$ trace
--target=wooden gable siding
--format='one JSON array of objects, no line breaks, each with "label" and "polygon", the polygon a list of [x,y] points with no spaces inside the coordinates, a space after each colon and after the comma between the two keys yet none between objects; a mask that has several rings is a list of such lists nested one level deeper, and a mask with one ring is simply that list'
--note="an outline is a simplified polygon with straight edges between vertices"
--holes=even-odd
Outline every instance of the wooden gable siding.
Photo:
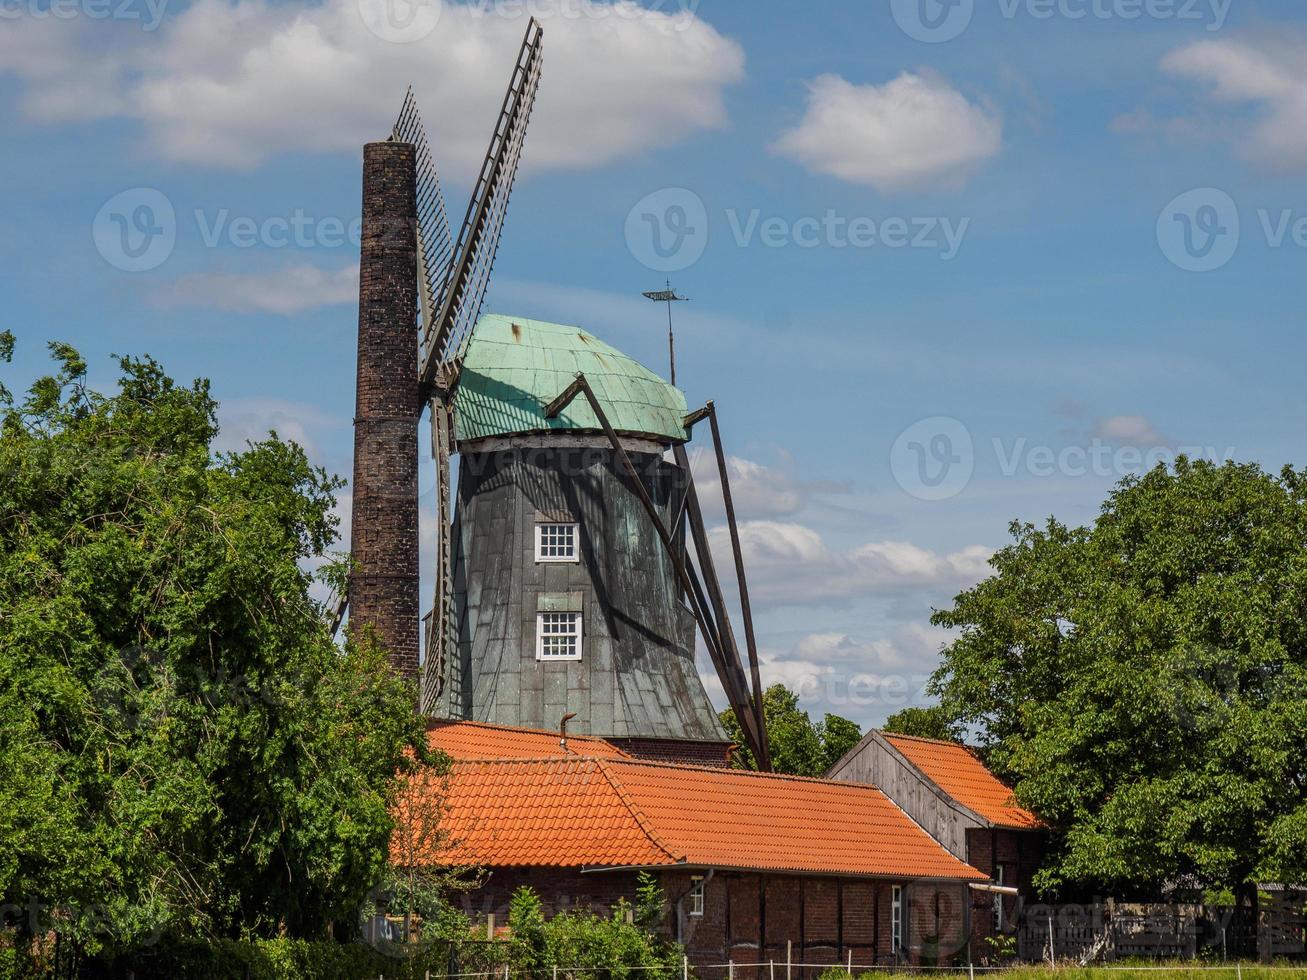
[{"label": "wooden gable siding", "polygon": [[829,778],[874,785],[879,788],[912,819],[956,857],[967,861],[967,830],[989,826],[987,822],[949,797],[881,737],[879,732],[870,732],[858,746],[839,761],[829,774]]}]

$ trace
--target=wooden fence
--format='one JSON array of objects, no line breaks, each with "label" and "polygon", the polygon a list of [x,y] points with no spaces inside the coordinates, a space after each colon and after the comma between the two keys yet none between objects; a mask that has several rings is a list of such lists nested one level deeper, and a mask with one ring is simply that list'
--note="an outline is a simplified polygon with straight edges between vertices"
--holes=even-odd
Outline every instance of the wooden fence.
[{"label": "wooden fence", "polygon": [[1264,961],[1279,958],[1300,958],[1307,955],[1307,922],[1303,893],[1287,893],[1262,902],[1255,915],[1249,910],[1241,917],[1230,907],[1180,903],[1120,903],[1110,900],[1096,904],[1059,906],[1031,905],[1022,910],[1017,926],[1018,956],[1027,961],[1076,959],[1083,962],[1125,959],[1193,959],[1202,954],[1220,957],[1256,956]]}]

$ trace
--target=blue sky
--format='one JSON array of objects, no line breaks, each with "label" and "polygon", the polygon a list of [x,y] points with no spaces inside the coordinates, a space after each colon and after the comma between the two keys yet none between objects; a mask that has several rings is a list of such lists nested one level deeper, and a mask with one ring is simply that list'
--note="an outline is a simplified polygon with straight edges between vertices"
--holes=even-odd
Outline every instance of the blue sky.
[{"label": "blue sky", "polygon": [[945,637],[928,627],[929,611],[978,578],[1011,519],[1088,521],[1119,476],[1187,447],[1277,467],[1302,461],[1303,274],[1307,258],[1307,26],[1294,0],[992,0],[606,5],[577,0],[420,3],[411,22],[393,16],[405,0],[328,0],[314,5],[260,0],[0,0],[0,250],[7,326],[20,340],[6,383],[17,388],[44,368],[44,341],[67,339],[85,352],[101,385],[112,379],[109,352],[153,353],[178,377],[209,376],[222,403],[225,445],[273,428],[302,440],[324,465],[348,475],[353,396],[359,145],[385,135],[408,82],[418,93],[452,212],[459,216],[529,9],[545,22],[545,73],[487,309],[580,324],[663,371],[664,312],[638,296],[668,278],[693,301],[678,307],[678,376],[692,404],[717,401],[742,501],[768,675],[801,687],[807,706],[874,723],[916,695]]}]

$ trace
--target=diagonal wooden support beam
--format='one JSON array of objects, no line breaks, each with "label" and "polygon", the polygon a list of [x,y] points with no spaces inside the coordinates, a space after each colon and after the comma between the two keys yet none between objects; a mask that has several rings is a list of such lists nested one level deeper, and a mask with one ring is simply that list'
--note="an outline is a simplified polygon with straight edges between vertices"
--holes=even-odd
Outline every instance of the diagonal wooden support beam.
[{"label": "diagonal wooden support beam", "polygon": [[[728,649],[721,645],[726,639],[717,629],[720,619],[715,623],[709,611],[702,587],[690,573],[635,467],[583,373],[579,373],[570,385],[544,408],[545,418],[554,418],[579,396],[583,394],[627,474],[673,565],[684,593],[693,599],[692,610],[733,710],[749,744],[748,748],[759,763],[769,758],[764,731],[759,725],[736,649],[732,646]],[[704,552],[700,551],[700,563],[704,563]]]},{"label": "diagonal wooden support beam", "polygon": [[761,685],[759,658],[741,544],[730,485],[727,463],[722,442],[714,403],[710,400],[706,406],[715,450],[737,578],[755,704],[759,723],[765,731],[763,692]]},{"label": "diagonal wooden support beam", "polygon": [[[704,407],[685,416],[684,423],[688,429],[706,418],[710,423],[725,510],[730,536],[740,598],[753,693],[751,706],[759,729],[763,734],[763,744],[769,747],[766,731],[766,723],[758,652],[740,540],[724,451],[720,435],[714,403],[710,400]],[[686,495],[689,502],[693,488],[693,479],[689,470],[688,459],[684,464],[690,485]],[[758,761],[768,771],[772,770],[768,750]]]}]

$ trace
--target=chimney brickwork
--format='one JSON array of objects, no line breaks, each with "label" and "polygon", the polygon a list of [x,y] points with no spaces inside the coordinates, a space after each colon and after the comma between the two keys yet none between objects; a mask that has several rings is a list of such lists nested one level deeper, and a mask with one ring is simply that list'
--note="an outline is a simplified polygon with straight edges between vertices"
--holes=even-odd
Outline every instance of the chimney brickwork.
[{"label": "chimney brickwork", "polygon": [[397,672],[416,682],[419,665],[418,421],[420,416],[416,324],[417,280],[415,147],[411,144],[389,140],[364,146],[357,372],[351,542],[354,569],[350,583],[350,620],[354,632],[370,625]]}]

